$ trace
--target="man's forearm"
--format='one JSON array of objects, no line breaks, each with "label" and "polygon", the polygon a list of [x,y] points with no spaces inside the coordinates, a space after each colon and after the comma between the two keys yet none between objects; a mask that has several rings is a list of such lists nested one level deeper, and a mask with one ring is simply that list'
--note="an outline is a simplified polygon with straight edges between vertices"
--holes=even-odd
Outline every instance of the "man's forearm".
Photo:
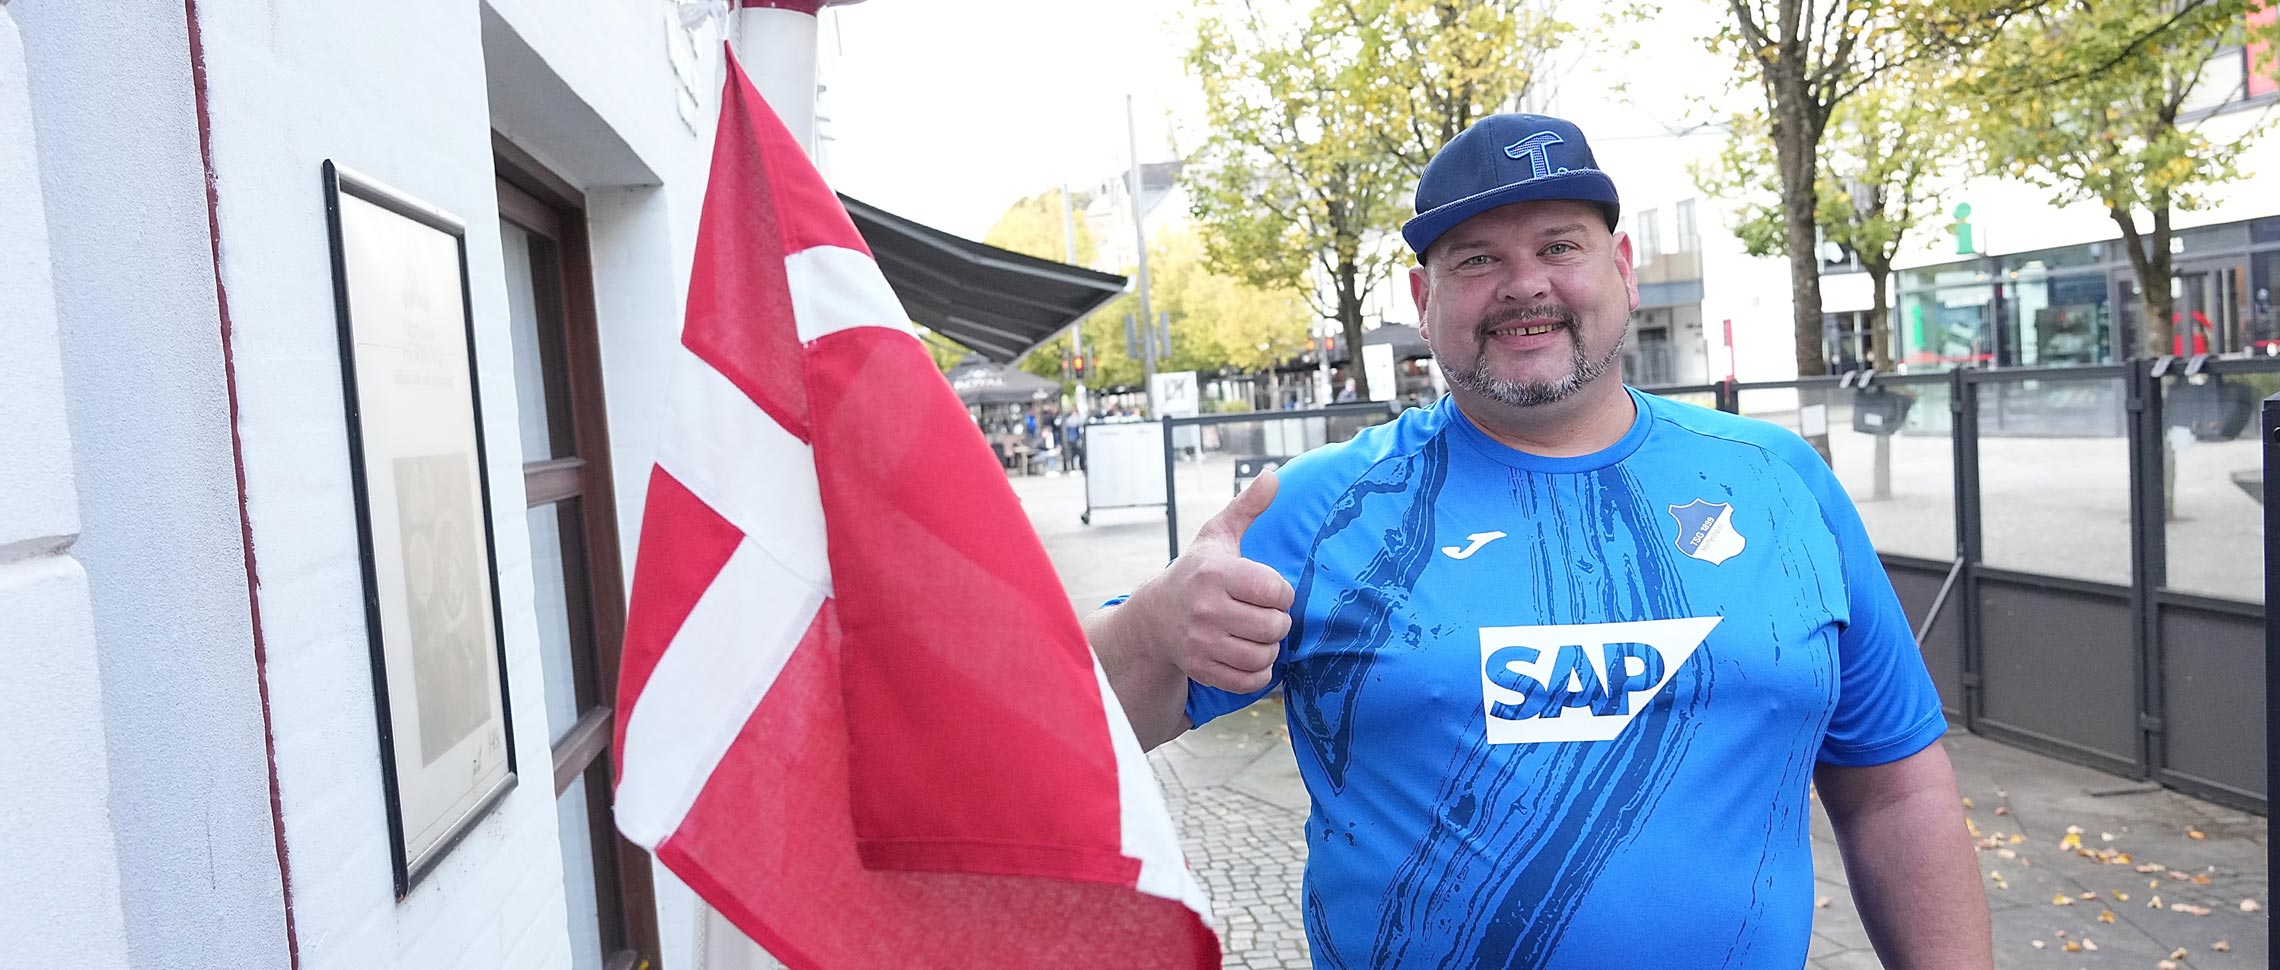
[{"label": "man's forearm", "polygon": [[1083,628],[1144,751],[1178,737],[1190,728],[1185,711],[1188,679],[1164,657],[1159,645],[1119,606],[1110,606],[1083,618]]},{"label": "man's forearm", "polygon": [[1819,792],[1835,827],[1853,897],[1878,956],[1890,970],[1977,970],[1993,966],[1991,924],[1981,873],[1966,831],[1952,770],[1942,746],[1936,745],[1894,764],[1865,768],[1823,768],[1819,775]]}]

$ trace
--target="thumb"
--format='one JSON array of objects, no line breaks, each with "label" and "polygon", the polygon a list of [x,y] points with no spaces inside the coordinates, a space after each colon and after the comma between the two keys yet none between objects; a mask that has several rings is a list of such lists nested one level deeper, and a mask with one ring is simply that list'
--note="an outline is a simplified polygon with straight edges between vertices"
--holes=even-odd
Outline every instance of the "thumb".
[{"label": "thumb", "polygon": [[1199,529],[1195,544],[1217,541],[1231,547],[1239,547],[1241,539],[1256,519],[1266,511],[1276,496],[1279,486],[1279,474],[1271,469],[1261,473],[1222,510]]}]

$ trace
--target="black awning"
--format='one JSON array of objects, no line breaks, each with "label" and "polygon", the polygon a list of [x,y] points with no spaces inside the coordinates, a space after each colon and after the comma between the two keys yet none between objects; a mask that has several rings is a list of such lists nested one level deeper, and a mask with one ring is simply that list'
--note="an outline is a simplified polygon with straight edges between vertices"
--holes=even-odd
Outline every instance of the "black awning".
[{"label": "black awning", "polygon": [[884,275],[913,321],[995,360],[1014,361],[1125,291],[1125,277],[1015,253],[968,240],[907,220],[842,194],[840,198],[871,250]]}]

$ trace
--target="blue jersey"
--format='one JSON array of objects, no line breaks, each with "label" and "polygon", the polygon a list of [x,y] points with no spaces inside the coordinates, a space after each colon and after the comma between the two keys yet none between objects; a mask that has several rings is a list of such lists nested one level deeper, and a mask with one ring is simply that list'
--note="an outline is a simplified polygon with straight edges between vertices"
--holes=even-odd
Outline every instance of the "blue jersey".
[{"label": "blue jersey", "polygon": [[[1816,764],[1867,765],[1895,761],[1931,745],[1946,728],[1937,697],[1894,594],[1853,507],[1823,461],[1786,429],[1634,392],[1639,419],[1612,448],[1579,458],[1534,457],[1494,442],[1446,399],[1285,465],[1277,498],[1245,535],[1243,555],[1276,568],[1295,586],[1294,621],[1277,666],[1298,763],[1312,800],[1303,908],[1316,967],[1796,968],[1805,964],[1815,896],[1807,792]],[[1190,684],[1187,715],[1198,725],[1256,699]]]}]

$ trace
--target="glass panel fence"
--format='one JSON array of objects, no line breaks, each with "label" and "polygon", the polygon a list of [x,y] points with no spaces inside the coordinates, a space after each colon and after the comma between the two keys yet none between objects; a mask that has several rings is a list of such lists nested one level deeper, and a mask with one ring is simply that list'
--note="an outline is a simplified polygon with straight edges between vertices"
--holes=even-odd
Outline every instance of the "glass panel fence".
[{"label": "glass panel fence", "polygon": [[1950,388],[1944,383],[1873,385],[1865,391],[1819,383],[1799,388],[1741,389],[1737,397],[1740,413],[1784,427],[1810,441],[1817,435],[1834,472],[1858,511],[1877,551],[1939,561],[1952,560],[1955,552],[1953,499],[1954,469],[1948,418]]},{"label": "glass panel fence", "polygon": [[2128,586],[2131,580],[2128,453],[2124,384],[2118,376],[1989,382],[1970,385],[1977,396],[1983,561],[1993,567]]},{"label": "glass panel fence", "polygon": [[2167,502],[2164,510],[2168,589],[2259,603],[2263,602],[2263,471],[2257,419],[2260,398],[2280,390],[2280,373],[2234,373],[2163,381],[2164,451]]},{"label": "glass panel fence", "polygon": [[1255,418],[1215,424],[1174,427],[1175,476],[1180,547],[1185,549],[1205,522],[1220,511],[1259,471],[1326,444],[1349,440],[1365,428],[1392,420],[1392,410],[1291,417],[1266,411]]}]

